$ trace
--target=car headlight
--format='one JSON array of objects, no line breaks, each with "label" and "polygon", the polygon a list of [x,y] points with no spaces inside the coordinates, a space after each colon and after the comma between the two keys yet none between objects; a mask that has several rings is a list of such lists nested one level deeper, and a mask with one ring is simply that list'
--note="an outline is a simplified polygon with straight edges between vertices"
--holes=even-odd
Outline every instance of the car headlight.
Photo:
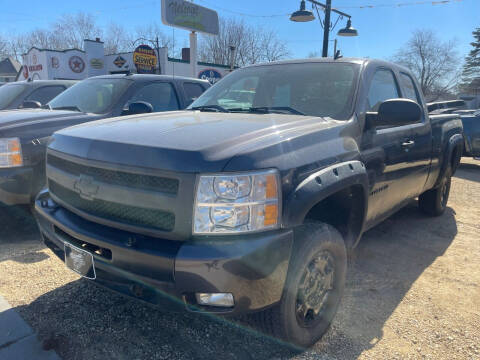
[{"label": "car headlight", "polygon": [[18,138],[4,138],[0,140],[0,168],[18,167],[23,165],[23,160],[20,141]]},{"label": "car headlight", "polygon": [[260,172],[214,175],[202,175],[198,178],[196,198],[194,212],[194,234],[238,233],[258,231],[278,228],[280,224],[281,206],[279,175],[276,170],[258,171]]}]

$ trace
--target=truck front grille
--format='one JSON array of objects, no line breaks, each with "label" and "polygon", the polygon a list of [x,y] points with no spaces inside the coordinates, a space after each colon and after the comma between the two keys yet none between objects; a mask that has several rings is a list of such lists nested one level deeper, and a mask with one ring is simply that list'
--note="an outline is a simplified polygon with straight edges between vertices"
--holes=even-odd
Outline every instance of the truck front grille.
[{"label": "truck front grille", "polygon": [[143,227],[164,231],[173,231],[175,224],[175,214],[160,210],[131,206],[123,204],[96,199],[90,200],[83,199],[77,192],[68,189],[54,181],[49,180],[49,189],[52,194],[68,206],[92,216],[114,222]]},{"label": "truck front grille", "polygon": [[143,190],[152,191],[170,194],[178,194],[179,180],[170,178],[148,175],[105,169],[97,167],[87,166],[77,163],[68,161],[54,155],[48,154],[47,163],[57,169],[76,176],[82,175],[91,176],[97,181],[109,184],[129,187]]}]

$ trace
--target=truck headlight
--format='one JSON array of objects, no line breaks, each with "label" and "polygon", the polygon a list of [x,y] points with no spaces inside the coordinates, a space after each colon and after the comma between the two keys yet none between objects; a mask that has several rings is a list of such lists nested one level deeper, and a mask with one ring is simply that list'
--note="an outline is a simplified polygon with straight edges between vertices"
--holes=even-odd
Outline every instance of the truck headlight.
[{"label": "truck headlight", "polygon": [[18,138],[4,138],[0,140],[0,168],[18,167],[23,165],[23,160],[20,141]]},{"label": "truck headlight", "polygon": [[280,224],[281,207],[279,175],[276,169],[258,172],[218,175],[202,175],[198,177],[196,198],[194,212],[194,234],[231,233],[238,233],[258,231],[278,228]]}]

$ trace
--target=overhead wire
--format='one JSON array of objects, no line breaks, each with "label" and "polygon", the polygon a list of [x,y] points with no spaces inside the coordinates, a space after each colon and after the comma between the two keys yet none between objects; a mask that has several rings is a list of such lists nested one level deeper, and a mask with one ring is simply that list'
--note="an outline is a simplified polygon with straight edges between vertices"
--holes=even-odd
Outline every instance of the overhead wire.
[{"label": "overhead wire", "polygon": [[[336,9],[368,9],[380,7],[400,7],[405,6],[428,5],[443,5],[451,3],[458,3],[464,0],[424,0],[422,1],[410,1],[394,2],[378,4],[353,5],[335,6]],[[211,2],[203,0],[196,0],[199,2],[203,3],[212,7],[219,10],[229,13],[241,16],[257,18],[270,18],[283,17],[291,15],[291,13],[275,14],[254,14],[246,12],[231,10],[217,5]]]}]

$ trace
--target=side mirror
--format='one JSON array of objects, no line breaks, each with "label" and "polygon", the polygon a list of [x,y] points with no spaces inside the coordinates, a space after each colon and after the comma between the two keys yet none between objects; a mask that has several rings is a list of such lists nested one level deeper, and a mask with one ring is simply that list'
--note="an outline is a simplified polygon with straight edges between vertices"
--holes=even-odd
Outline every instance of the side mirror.
[{"label": "side mirror", "polygon": [[386,127],[396,127],[416,123],[420,121],[422,114],[422,109],[416,102],[409,99],[399,98],[397,99],[389,99],[380,104],[378,112],[367,112],[366,123],[367,128]]},{"label": "side mirror", "polygon": [[41,108],[42,106],[42,104],[40,102],[32,100],[25,100],[19,107],[20,109],[25,108]]},{"label": "side mirror", "polygon": [[150,103],[142,101],[137,101],[139,102],[134,102],[129,104],[128,109],[128,114],[136,114],[149,113],[153,112],[153,107]]}]

